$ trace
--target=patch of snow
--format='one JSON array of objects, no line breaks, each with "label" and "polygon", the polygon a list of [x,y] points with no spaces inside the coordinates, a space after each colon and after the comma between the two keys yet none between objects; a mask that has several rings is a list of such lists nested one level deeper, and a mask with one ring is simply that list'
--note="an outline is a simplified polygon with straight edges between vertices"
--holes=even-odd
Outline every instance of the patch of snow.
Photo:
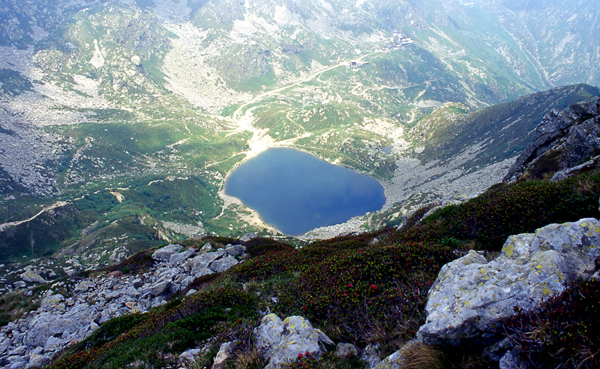
[{"label": "patch of snow", "polygon": [[97,39],[94,39],[94,51],[93,56],[90,62],[95,68],[99,68],[103,66],[105,62],[104,56],[103,56],[99,47]]}]

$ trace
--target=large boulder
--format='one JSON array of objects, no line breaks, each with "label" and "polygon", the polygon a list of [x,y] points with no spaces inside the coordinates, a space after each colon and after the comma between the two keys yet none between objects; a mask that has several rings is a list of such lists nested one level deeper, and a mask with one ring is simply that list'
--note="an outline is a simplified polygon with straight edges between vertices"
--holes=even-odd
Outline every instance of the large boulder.
[{"label": "large boulder", "polygon": [[214,252],[203,253],[195,256],[195,257],[188,260],[183,264],[183,268],[187,271],[191,270],[191,274],[196,274],[202,270],[207,269],[211,263],[216,260],[226,256],[227,254],[224,249],[220,249]]},{"label": "large boulder", "polygon": [[332,341],[318,330],[313,329],[310,322],[299,316],[291,316],[282,321],[276,314],[269,314],[264,316],[259,327],[255,329],[255,344],[262,352],[264,358],[270,362],[264,369],[270,369],[279,368],[294,361],[308,353],[311,357],[320,357],[323,352],[319,344],[320,340]]},{"label": "large boulder", "polygon": [[149,293],[153,296],[158,296],[165,292],[172,283],[172,277],[168,275],[162,277],[149,288]]},{"label": "large boulder", "polygon": [[168,262],[173,254],[178,253],[184,248],[180,245],[176,244],[170,244],[157,250],[152,254],[152,258],[157,261]]},{"label": "large boulder", "polygon": [[170,256],[169,260],[169,264],[173,266],[181,264],[183,262],[196,254],[196,251],[192,248],[188,248],[188,249],[182,252],[175,253]]},{"label": "large boulder", "polygon": [[219,273],[227,270],[238,263],[238,260],[231,256],[229,256],[216,260],[210,264],[209,268],[215,272]]},{"label": "large boulder", "polygon": [[246,252],[246,247],[242,245],[228,245],[225,247],[225,251],[226,251],[228,255],[233,256],[237,256],[241,255]]},{"label": "large boulder", "polygon": [[31,270],[27,270],[21,274],[20,275],[21,279],[27,282],[38,283],[46,283],[47,281],[42,277],[40,275],[37,271],[33,270],[29,269]]},{"label": "large boulder", "polygon": [[419,330],[418,337],[428,344],[456,345],[467,340],[476,340],[483,345],[494,339],[493,331],[501,319],[511,316],[518,310],[531,310],[544,299],[564,291],[567,284],[577,277],[585,274],[592,275],[596,269],[596,264],[600,257],[600,222],[592,217],[574,223],[552,224],[539,229],[533,234],[522,234],[509,237],[504,245],[500,256],[494,260],[489,262],[475,251],[444,266],[429,293],[429,298],[426,306],[427,316],[426,322]]},{"label": "large boulder", "polygon": [[[34,347],[39,346],[44,347],[50,337],[62,338],[65,339],[72,336],[80,339],[84,337],[89,329],[97,310],[94,307],[86,305],[78,305],[64,314],[42,313],[36,316],[30,323],[24,339],[24,344],[30,347]],[[57,341],[52,344],[57,344]]]}]

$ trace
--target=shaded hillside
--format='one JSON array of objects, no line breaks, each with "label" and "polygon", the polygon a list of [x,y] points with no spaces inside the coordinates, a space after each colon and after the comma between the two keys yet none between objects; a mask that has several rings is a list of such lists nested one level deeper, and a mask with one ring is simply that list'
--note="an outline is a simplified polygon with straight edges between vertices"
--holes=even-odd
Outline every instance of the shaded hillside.
[{"label": "shaded hillside", "polygon": [[510,158],[521,153],[535,138],[535,129],[545,115],[553,109],[561,110],[581,100],[588,100],[592,97],[600,95],[600,88],[585,85],[577,85],[554,88],[550,90],[525,96],[511,102],[487,108],[460,116],[460,110],[444,112],[442,107],[442,112],[438,115],[434,114],[429,118],[422,120],[409,134],[418,145],[424,146],[424,150],[420,156],[424,161],[451,159],[466,149],[474,146],[479,148],[477,156],[463,165],[467,167],[480,166]]},{"label": "shaded hillside", "polygon": [[553,178],[553,180],[567,177],[581,171],[589,170],[597,165],[598,153],[600,153],[600,99],[597,97],[591,100],[585,100],[572,105],[563,111],[555,110],[547,114],[536,128],[534,140],[517,159],[509,171],[504,180],[509,181],[521,180],[526,178],[539,179]]}]

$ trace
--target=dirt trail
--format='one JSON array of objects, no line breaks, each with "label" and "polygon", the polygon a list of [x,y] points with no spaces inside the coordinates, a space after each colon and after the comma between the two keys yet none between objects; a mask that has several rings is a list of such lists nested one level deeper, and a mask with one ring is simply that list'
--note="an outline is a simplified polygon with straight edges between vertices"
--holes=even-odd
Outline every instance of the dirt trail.
[{"label": "dirt trail", "polygon": [[19,221],[10,222],[2,224],[0,224],[0,232],[1,232],[10,227],[17,226],[24,223],[29,222],[33,220],[45,212],[52,210],[56,208],[64,206],[69,204],[69,202],[61,201],[59,201],[49,206],[44,208],[38,212],[38,213],[27,219]]}]

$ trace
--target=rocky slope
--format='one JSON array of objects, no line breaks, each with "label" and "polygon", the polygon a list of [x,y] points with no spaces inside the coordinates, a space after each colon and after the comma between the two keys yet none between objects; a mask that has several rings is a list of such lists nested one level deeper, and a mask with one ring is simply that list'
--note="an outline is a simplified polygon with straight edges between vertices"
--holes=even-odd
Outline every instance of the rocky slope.
[{"label": "rocky slope", "polygon": [[36,310],[32,311],[24,318],[0,328],[0,364],[8,368],[22,368],[41,365],[48,362],[54,355],[66,347],[84,339],[109,320],[127,314],[147,313],[152,308],[166,304],[168,299],[183,291],[190,295],[197,291],[187,287],[198,278],[227,270],[244,258],[245,246],[229,245],[225,248],[213,249],[210,244],[206,244],[199,250],[189,248],[185,250],[179,245],[169,245],[153,252],[151,257],[155,264],[145,273],[134,276],[125,276],[119,271],[82,279],[69,279],[49,285],[47,290],[40,297],[40,307]]},{"label": "rocky slope", "polygon": [[[282,320],[277,315],[264,312],[259,324],[253,328],[252,348],[264,358],[267,368],[277,368],[296,361],[313,362],[327,357],[328,350],[336,353],[325,360],[345,360],[352,358],[365,368],[405,368],[415,350],[422,350],[424,345],[489,346],[487,355],[499,359],[501,368],[508,368],[508,361],[524,364],[513,353],[511,341],[491,346],[503,338],[498,329],[503,320],[519,311],[532,311],[543,301],[561,293],[577,278],[598,278],[597,258],[600,251],[600,222],[592,217],[572,223],[548,225],[531,234],[510,236],[502,248],[501,255],[490,261],[473,250],[466,255],[444,266],[429,291],[426,308],[427,318],[412,341],[395,353],[382,360],[373,346],[360,348],[343,341],[337,343],[303,317],[292,316]],[[72,279],[52,284],[40,297],[40,307],[20,319],[0,328],[0,363],[7,368],[22,368],[44,366],[66,347],[84,340],[113,318],[130,314],[150,314],[178,294],[190,296],[198,292],[188,287],[199,278],[224,271],[241,262],[255,264],[240,244],[214,249],[208,242],[200,249],[169,245],[147,254],[151,267],[141,274],[124,276],[121,272],[103,273],[80,279]],[[238,341],[222,343],[213,363],[212,368],[220,368],[233,359]],[[199,361],[207,348],[198,347],[176,353],[177,362],[184,366]]]},{"label": "rocky slope", "polygon": [[432,114],[417,124],[406,136],[414,146],[401,150],[392,184],[386,187],[390,207],[383,212],[386,216],[372,222],[376,224],[394,224],[393,220],[419,207],[424,203],[442,203],[462,200],[476,195],[502,180],[517,158],[536,138],[536,129],[546,114],[550,112],[549,108],[561,110],[580,101],[585,105],[600,92],[597,88],[585,85],[559,87],[543,92],[525,96],[511,102],[467,113],[465,107],[458,104],[448,104],[439,108]]},{"label": "rocky slope", "polygon": [[600,99],[596,97],[588,101],[584,101],[573,105],[562,111],[555,109],[544,117],[540,124],[536,127],[534,140],[517,159],[505,177],[504,181],[513,181],[528,178],[534,178],[538,179],[547,178],[559,179],[583,170],[595,168],[598,153],[600,149]]}]

